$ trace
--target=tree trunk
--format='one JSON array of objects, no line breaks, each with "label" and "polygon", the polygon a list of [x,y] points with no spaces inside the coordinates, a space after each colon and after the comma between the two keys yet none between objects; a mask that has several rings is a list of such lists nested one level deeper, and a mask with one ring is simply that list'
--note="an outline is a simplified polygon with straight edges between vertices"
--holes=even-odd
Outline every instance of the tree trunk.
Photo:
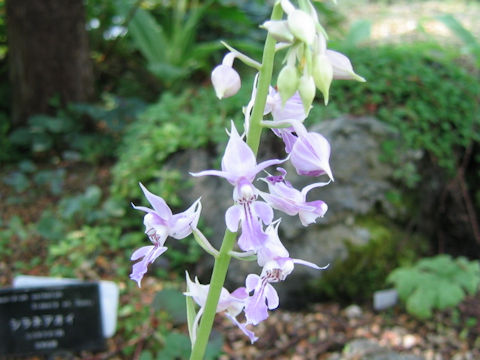
[{"label": "tree trunk", "polygon": [[86,101],[93,95],[93,75],[92,66],[89,56],[88,40],[85,25],[85,12],[83,0],[6,0],[6,7],[9,66],[9,73],[12,86],[12,121],[14,126],[24,125],[30,115],[40,113],[49,114],[56,110],[51,105],[52,98],[57,98],[62,105],[72,101]]}]

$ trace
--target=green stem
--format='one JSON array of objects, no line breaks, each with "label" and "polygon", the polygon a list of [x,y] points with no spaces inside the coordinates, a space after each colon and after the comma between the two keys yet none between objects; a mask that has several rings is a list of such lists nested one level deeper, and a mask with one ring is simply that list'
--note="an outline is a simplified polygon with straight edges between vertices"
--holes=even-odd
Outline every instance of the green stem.
[{"label": "green stem", "polygon": [[226,230],[224,238],[217,258],[216,258],[211,279],[210,286],[204,310],[199,327],[198,327],[196,340],[192,350],[190,360],[199,360],[203,359],[213,323],[220,295],[226,276],[231,257],[230,252],[233,248],[236,240],[236,234]]},{"label": "green stem", "polygon": [[[276,40],[268,33],[265,43],[261,69],[259,73],[256,96],[250,120],[249,128],[247,136],[247,143],[256,155],[257,154],[262,130],[261,122],[263,119],[263,113],[265,108],[267,96],[269,91],[269,87],[271,83],[273,68]],[[282,18],[283,12],[279,2],[277,2],[274,7],[272,13],[271,20],[279,20]]]},{"label": "green stem", "polygon": [[[190,360],[202,360],[205,353],[214,320],[219,299],[225,280],[228,268],[231,258],[231,252],[235,244],[237,234],[230,232],[227,228],[218,256],[215,261],[208,294],[203,314],[197,332],[197,337],[192,349]],[[251,117],[249,129],[247,136],[247,143],[256,155],[259,146],[262,129],[261,123],[272,76],[276,41],[268,33],[265,44],[261,68],[260,68],[256,95]],[[272,11],[271,20],[281,20],[283,12],[279,2],[277,2]]]}]

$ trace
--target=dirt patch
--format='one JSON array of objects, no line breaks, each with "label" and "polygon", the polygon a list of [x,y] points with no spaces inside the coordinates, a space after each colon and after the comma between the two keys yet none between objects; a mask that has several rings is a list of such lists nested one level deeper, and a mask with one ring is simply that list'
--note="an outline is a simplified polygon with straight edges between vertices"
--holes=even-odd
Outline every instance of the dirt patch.
[{"label": "dirt patch", "polygon": [[480,34],[480,3],[476,2],[456,1],[376,1],[372,3],[362,0],[338,0],[339,11],[346,16],[346,29],[350,28],[353,23],[360,20],[369,20],[371,24],[371,39],[375,42],[382,42],[395,43],[407,41],[430,40],[436,39],[440,44],[461,44],[458,40],[444,24],[435,17],[442,15],[451,14],[467,29],[475,35]]}]

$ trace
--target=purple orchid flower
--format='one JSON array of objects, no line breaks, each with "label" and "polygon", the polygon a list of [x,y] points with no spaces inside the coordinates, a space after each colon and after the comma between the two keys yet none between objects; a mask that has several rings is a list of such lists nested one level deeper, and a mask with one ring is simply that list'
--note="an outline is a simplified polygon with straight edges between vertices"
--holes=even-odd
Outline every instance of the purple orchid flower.
[{"label": "purple orchid flower", "polygon": [[227,209],[225,217],[227,228],[233,232],[237,232],[240,224],[242,231],[238,241],[239,247],[244,251],[255,251],[263,245],[268,236],[264,233],[261,222],[267,225],[273,220],[273,210],[266,202],[256,201],[258,192],[250,182],[243,178],[234,190],[234,198],[235,204]]},{"label": "purple orchid flower", "polygon": [[292,121],[292,124],[298,137],[294,144],[290,153],[290,160],[299,175],[318,176],[326,174],[333,182],[333,175],[329,164],[330,152],[331,152],[330,145],[327,139],[319,133],[307,131],[303,124],[297,121]]},{"label": "purple orchid flower", "polygon": [[249,274],[246,279],[246,288],[248,292],[254,291],[253,297],[250,297],[245,307],[245,314],[247,319],[247,323],[250,323],[256,325],[268,318],[268,309],[272,310],[277,308],[279,304],[279,298],[277,293],[273,286],[268,282],[269,275],[265,275],[261,277],[255,274]]},{"label": "purple orchid flower", "polygon": [[245,313],[247,320],[247,324],[251,324],[256,325],[268,318],[268,310],[272,310],[277,308],[279,304],[279,298],[275,289],[270,283],[282,281],[294,270],[294,264],[300,264],[308,266],[318,270],[325,269],[307,261],[296,259],[279,257],[266,263],[263,267],[261,275],[249,274],[246,279],[246,289],[249,293],[253,291],[253,295],[247,300],[245,307]]},{"label": "purple orchid flower", "polygon": [[135,250],[131,257],[132,261],[141,260],[133,265],[130,278],[136,281],[139,287],[141,286],[141,281],[144,275],[147,271],[148,265],[152,263],[162,254],[168,249],[164,245],[168,236],[178,239],[184,238],[191,234],[193,228],[197,227],[201,209],[200,199],[194,202],[188,209],[181,213],[173,215],[170,209],[164,200],[160,197],[150,192],[140,183],[140,186],[145,196],[154,209],[141,206],[132,205],[135,209],[143,211],[147,213],[144,217],[145,232],[149,238],[153,245],[145,246]]},{"label": "purple orchid flower", "polygon": [[257,165],[255,155],[248,145],[241,138],[232,121],[232,126],[229,140],[222,161],[222,170],[207,170],[190,174],[193,176],[201,176],[210,175],[223,177],[229,181],[234,186],[233,197],[235,204],[228,209],[225,216],[226,225],[231,232],[237,232],[241,223],[242,233],[239,239],[239,245],[241,249],[245,251],[256,250],[265,241],[266,237],[262,229],[262,222],[267,225],[273,220],[273,210],[266,203],[257,201],[257,189],[251,184],[259,172],[267,167],[284,162],[285,160],[274,159],[265,161]]},{"label": "purple orchid flower", "polygon": [[[223,312],[250,340],[252,344],[258,339],[253,332],[247,329],[246,324],[242,324],[237,320],[237,316],[241,313],[249,296],[248,293],[244,287],[241,287],[230,293],[224,288],[222,288],[216,311],[218,313]],[[203,285],[199,283],[198,278],[195,278],[195,282],[191,281],[187,271],[186,275],[187,291],[183,295],[191,296],[196,303],[201,307],[197,314],[193,326],[192,343],[194,343],[200,318],[202,316],[209,290],[210,285]]]},{"label": "purple orchid flower", "polygon": [[232,120],[231,126],[230,138],[227,144],[221,164],[222,170],[206,170],[196,173],[191,173],[192,176],[203,176],[207,175],[223,177],[229,181],[232,185],[236,186],[242,178],[250,182],[252,182],[257,174],[264,169],[270,166],[282,163],[286,160],[273,159],[256,164],[256,157],[250,147],[246,144],[238,133]]},{"label": "purple orchid flower", "polygon": [[290,258],[288,252],[281,242],[278,236],[278,227],[281,220],[278,220],[268,226],[265,232],[269,236],[265,246],[257,251],[257,260],[259,265],[263,267],[261,275],[249,274],[246,280],[246,289],[249,293],[253,291],[253,295],[248,299],[245,308],[245,314],[248,322],[255,325],[268,318],[268,310],[272,310],[278,307],[279,303],[278,293],[270,283],[282,281],[294,270],[294,264],[299,264],[311,267],[318,270],[326,269],[329,266],[324,267],[320,267],[313,263],[303,260]]},{"label": "purple orchid flower", "polygon": [[[286,121],[294,121],[303,122],[307,116],[305,112],[303,103],[298,91],[289,99],[283,104],[280,93],[271,86],[267,99],[264,115],[271,113],[273,118],[273,121],[278,123]],[[297,138],[293,133],[295,131],[293,127],[288,127],[286,128],[277,128],[279,129],[272,128],[273,133],[282,139],[285,145],[285,152],[290,153]]]},{"label": "purple orchid flower", "polygon": [[269,93],[267,97],[264,115],[271,113],[274,121],[292,120],[296,120],[302,122],[306,119],[307,115],[304,110],[304,106],[298,91],[283,104],[280,94],[275,88],[271,87],[269,89]]},{"label": "purple orchid flower", "polygon": [[287,172],[282,168],[276,168],[283,175],[275,176],[270,175],[260,180],[267,182],[270,193],[259,192],[260,195],[270,206],[287,214],[293,216],[298,214],[302,225],[307,226],[315,221],[319,217],[323,217],[328,209],[327,204],[321,200],[306,202],[307,193],[314,188],[327,185],[330,182],[322,182],[311,184],[305,187],[300,191],[294,188],[285,178]]}]

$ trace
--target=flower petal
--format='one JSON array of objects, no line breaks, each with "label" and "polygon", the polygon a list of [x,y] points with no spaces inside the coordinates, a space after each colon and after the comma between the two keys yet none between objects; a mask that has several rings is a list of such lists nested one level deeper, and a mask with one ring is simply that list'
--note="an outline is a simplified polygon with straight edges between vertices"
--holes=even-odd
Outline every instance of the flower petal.
[{"label": "flower petal", "polygon": [[247,323],[252,323],[250,324],[256,325],[261,322],[268,318],[268,309],[263,295],[263,291],[258,291],[250,298],[245,307],[245,314],[247,319]]},{"label": "flower petal", "polygon": [[271,207],[271,206],[264,202],[258,201],[254,201],[251,205],[255,214],[262,220],[265,225],[269,225],[272,222],[273,218],[273,211]]},{"label": "flower petal", "polygon": [[230,294],[234,297],[240,299],[245,299],[249,296],[247,291],[245,287],[242,287],[238,288]]},{"label": "flower petal", "polygon": [[170,222],[170,226],[169,235],[176,239],[182,239],[186,237],[191,234],[193,228],[196,228],[200,216],[201,206],[200,199],[197,199],[188,209],[181,213],[177,214],[173,216]]},{"label": "flower petal", "polygon": [[247,292],[250,292],[255,289],[261,280],[259,276],[255,274],[249,274],[246,279],[246,288]]},{"label": "flower petal", "polygon": [[242,139],[238,133],[232,120],[230,135],[230,138],[227,144],[224,155],[222,159],[222,171],[223,171],[229,174],[229,181],[232,182],[231,178],[236,180],[242,177],[246,177],[250,182],[254,178],[248,178],[247,174],[251,174],[256,165],[256,159],[255,155],[251,149]]},{"label": "flower petal", "polygon": [[246,324],[242,324],[233,316],[226,312],[225,314],[241,331],[247,336],[248,336],[252,344],[259,339],[256,337],[254,333],[246,328]]},{"label": "flower petal", "polygon": [[355,80],[363,82],[366,80],[354,72],[352,65],[348,57],[341,53],[333,50],[326,50],[326,55],[333,68],[333,78],[336,79]]},{"label": "flower petal", "polygon": [[264,295],[267,301],[268,307],[268,309],[272,310],[278,307],[279,305],[279,299],[278,294],[275,289],[271,284],[266,284],[264,292],[265,295]]},{"label": "flower petal", "polygon": [[257,254],[257,261],[260,266],[264,267],[264,265],[273,260],[280,258],[289,258],[289,254],[287,249],[283,245],[280,240],[278,234],[278,229],[279,221],[274,222],[276,223],[269,225],[265,231],[268,236],[267,240],[264,245],[258,249]]},{"label": "flower petal", "polygon": [[137,206],[132,203],[131,202],[132,207],[137,210],[143,211],[149,213],[154,213],[154,210],[143,206]]},{"label": "flower petal", "polygon": [[300,137],[295,143],[290,154],[290,160],[299,175],[320,176],[318,175],[327,174],[333,181],[333,176],[329,165],[330,149],[330,145],[325,137],[317,133],[310,132]]},{"label": "flower petal", "polygon": [[145,246],[138,249],[134,251],[134,252],[131,256],[130,260],[135,261],[141,258],[146,256],[146,254],[153,250],[154,246],[152,245],[148,246]]},{"label": "flower petal", "polygon": [[139,183],[140,186],[145,196],[155,211],[161,218],[165,219],[169,219],[172,215],[172,213],[170,209],[164,200],[160,197],[152,193],[145,188],[142,183]]},{"label": "flower petal", "polygon": [[302,225],[307,226],[310,224],[315,222],[318,217],[323,217],[328,209],[328,205],[324,202],[320,200],[315,201],[306,203],[310,208],[309,210],[301,209],[299,212],[299,217],[301,221]]},{"label": "flower petal", "polygon": [[142,281],[144,275],[147,271],[147,264],[143,259],[142,261],[135,263],[132,267],[132,271],[130,275],[130,279],[136,281],[139,288],[141,287],[141,279]]},{"label": "flower petal", "polygon": [[260,172],[266,168],[270,166],[280,164],[286,161],[288,158],[284,159],[273,159],[264,161],[254,167],[249,174],[250,176],[250,181],[253,181],[254,177]]},{"label": "flower petal", "polygon": [[320,267],[317,265],[313,263],[300,259],[292,259],[295,264],[298,264],[306,266],[319,270],[323,270],[327,269],[329,265],[323,266],[325,267]]},{"label": "flower petal", "polygon": [[239,222],[242,216],[242,207],[238,205],[234,205],[227,209],[225,216],[225,220],[227,228],[232,232],[238,232]]},{"label": "flower petal", "polygon": [[256,251],[262,246],[263,246],[268,236],[264,232],[262,228],[262,224],[258,218],[250,213],[244,215],[242,223],[242,232],[238,240],[238,244],[240,248],[244,251]]},{"label": "flower petal", "polygon": [[193,173],[190,172],[190,175],[195,177],[208,176],[216,176],[225,178],[230,181],[229,179],[229,175],[227,172],[218,170],[204,170],[204,171]]}]

